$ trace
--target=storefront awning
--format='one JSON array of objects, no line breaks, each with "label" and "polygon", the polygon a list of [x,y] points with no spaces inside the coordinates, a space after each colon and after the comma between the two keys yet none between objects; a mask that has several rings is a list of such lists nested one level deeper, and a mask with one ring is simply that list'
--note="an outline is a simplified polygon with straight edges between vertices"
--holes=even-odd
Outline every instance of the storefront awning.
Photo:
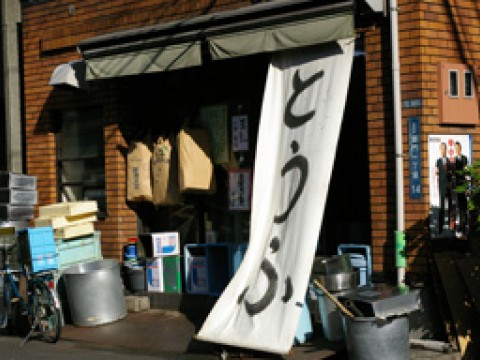
[{"label": "storefront awning", "polygon": [[69,62],[58,65],[53,72],[49,81],[49,85],[56,86],[65,86],[72,87],[80,89],[84,89],[87,87],[87,83],[85,79],[85,62],[82,60],[75,60]]},{"label": "storefront awning", "polygon": [[316,0],[280,0],[271,2],[257,4],[230,11],[208,14],[185,20],[113,33],[89,39],[81,42],[79,48],[87,64],[87,79],[98,79],[170,70],[201,65],[203,60],[211,58],[215,60],[283,50],[324,43],[354,35],[354,0],[328,0],[320,2]]}]

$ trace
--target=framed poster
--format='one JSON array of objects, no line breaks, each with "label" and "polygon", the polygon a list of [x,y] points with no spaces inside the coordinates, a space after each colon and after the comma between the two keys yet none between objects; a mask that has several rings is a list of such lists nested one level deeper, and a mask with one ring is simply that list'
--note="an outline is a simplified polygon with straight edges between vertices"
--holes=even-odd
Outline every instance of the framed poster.
[{"label": "framed poster", "polygon": [[232,125],[231,129],[232,133],[232,151],[249,151],[249,143],[248,120],[248,115],[238,115],[232,117]]},{"label": "framed poster", "polygon": [[229,188],[228,192],[229,196],[229,210],[238,211],[246,211],[250,210],[251,192],[251,169],[239,169],[235,170],[229,170]]},{"label": "framed poster", "polygon": [[454,237],[461,238],[465,238],[469,231],[469,216],[466,196],[462,193],[457,193],[455,190],[457,186],[464,184],[465,178],[460,171],[467,165],[472,163],[472,139],[471,135],[440,134],[438,135],[428,135],[428,142],[429,183],[430,203],[430,212],[429,216],[430,220],[430,236],[433,238],[449,238]]}]

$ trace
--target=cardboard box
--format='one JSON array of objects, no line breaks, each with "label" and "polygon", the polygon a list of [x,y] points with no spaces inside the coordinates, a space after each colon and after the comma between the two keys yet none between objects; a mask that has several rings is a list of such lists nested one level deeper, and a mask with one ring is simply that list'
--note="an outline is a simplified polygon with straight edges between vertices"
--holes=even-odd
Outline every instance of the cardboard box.
[{"label": "cardboard box", "polygon": [[162,269],[162,262],[161,258],[151,259],[147,260],[146,268],[147,282],[147,290],[150,292],[163,292],[164,286],[163,282]]},{"label": "cardboard box", "polygon": [[150,292],[156,292],[181,293],[181,281],[180,260],[180,256],[164,256],[147,260],[146,268],[147,282],[147,290]]},{"label": "cardboard box", "polygon": [[180,255],[180,241],[178,232],[160,232],[158,233],[151,233],[152,243],[152,253],[153,257],[157,257],[167,255]]}]

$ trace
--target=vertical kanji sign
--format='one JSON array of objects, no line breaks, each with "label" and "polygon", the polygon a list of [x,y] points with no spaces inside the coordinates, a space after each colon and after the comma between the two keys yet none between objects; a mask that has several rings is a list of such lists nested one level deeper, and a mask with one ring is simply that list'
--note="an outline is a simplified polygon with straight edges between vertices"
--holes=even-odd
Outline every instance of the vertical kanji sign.
[{"label": "vertical kanji sign", "polygon": [[286,355],[291,348],[303,306],[323,216],[336,150],[350,77],[354,45],[352,38],[327,45],[275,54],[269,68],[261,115],[255,164],[249,247],[241,266],[209,315],[197,336],[197,339]]}]

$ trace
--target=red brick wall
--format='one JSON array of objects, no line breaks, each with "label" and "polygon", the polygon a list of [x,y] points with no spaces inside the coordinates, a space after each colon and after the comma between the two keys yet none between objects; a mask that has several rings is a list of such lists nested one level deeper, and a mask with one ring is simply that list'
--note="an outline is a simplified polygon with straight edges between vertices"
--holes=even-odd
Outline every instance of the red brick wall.
[{"label": "red brick wall", "polygon": [[[429,193],[427,140],[429,134],[473,134],[474,160],[478,159],[480,147],[477,140],[479,132],[478,126],[457,127],[440,125],[438,94],[438,80],[437,67],[440,62],[466,63],[471,66],[478,67],[480,58],[480,22],[479,18],[480,4],[475,0],[456,1],[432,0],[419,1],[415,0],[399,0],[399,29],[402,100],[422,99],[422,107],[415,109],[402,109],[403,142],[405,193],[405,224],[408,246],[408,270],[412,272],[424,272],[426,268],[425,250],[428,240],[428,225]],[[366,57],[369,147],[372,224],[373,270],[377,272],[388,272],[394,269],[394,232],[396,228],[395,201],[395,179],[392,102],[391,95],[391,77],[389,21],[386,19],[373,29],[369,29],[365,34]],[[409,116],[419,116],[422,128],[422,176],[423,198],[419,200],[409,199],[407,120]],[[446,3],[452,4],[452,12],[446,7]]]},{"label": "red brick wall", "polygon": [[[105,140],[108,207],[108,219],[98,222],[97,227],[102,230],[103,252],[106,257],[120,257],[122,241],[136,233],[136,216],[125,204],[125,162],[117,147],[126,145],[117,126],[120,120],[119,106],[116,102],[115,90],[100,81],[93,84],[89,92],[80,96],[58,90],[54,92],[48,81],[54,68],[59,64],[80,57],[74,48],[79,41],[94,36],[115,31],[195,16],[199,14],[250,5],[249,1],[228,0],[208,1],[114,0],[103,2],[94,0],[74,1],[57,0],[24,7],[23,28],[27,154],[27,171],[38,176],[40,205],[57,201],[55,147],[51,121],[51,110],[69,106],[73,100],[76,104],[104,103],[106,113]],[[407,237],[409,244],[409,270],[415,272],[425,271],[425,258],[423,252],[428,234],[428,211],[429,207],[427,139],[429,133],[470,133],[474,135],[474,157],[478,157],[480,146],[476,143],[478,128],[441,126],[439,121],[437,64],[442,61],[466,62],[477,67],[479,63],[480,29],[478,14],[480,7],[476,0],[447,0],[453,5],[451,13],[445,6],[446,0],[399,0],[400,12],[399,16],[402,93],[402,99],[421,98],[423,105],[420,109],[403,109],[406,221]],[[372,218],[372,243],[374,258],[374,272],[394,271],[393,236],[395,228],[395,167],[391,89],[390,42],[388,18],[377,22],[377,26],[365,31],[367,109],[370,170],[370,187]],[[406,120],[408,116],[419,116],[422,126],[422,181],[424,197],[420,200],[410,200],[408,194],[408,156]],[[75,8],[71,15],[67,10],[71,3]],[[462,25],[456,27],[452,20],[452,13],[454,19]]]},{"label": "red brick wall", "polygon": [[[111,32],[196,16],[203,13],[218,11],[248,5],[250,1],[226,0],[211,1],[203,0],[196,1],[184,0],[177,1],[155,0],[122,0],[100,1],[95,0],[75,1],[57,0],[23,7],[23,32],[26,148],[27,172],[38,177],[39,204],[43,205],[57,202],[57,184],[55,142],[52,124],[52,111],[77,106],[100,104],[104,107],[106,124],[104,128],[107,205],[108,218],[96,222],[96,228],[102,231],[102,250],[104,257],[121,258],[122,246],[128,237],[137,234],[137,220],[134,212],[129,209],[125,201],[126,190],[125,177],[125,160],[119,149],[127,145],[119,130],[119,123],[122,115],[117,102],[116,89],[101,81],[92,83],[88,92],[75,92],[58,89],[54,90],[48,83],[52,72],[57,65],[81,57],[76,51],[76,44],[83,39]],[[69,4],[74,5],[74,11],[69,14]]]}]

